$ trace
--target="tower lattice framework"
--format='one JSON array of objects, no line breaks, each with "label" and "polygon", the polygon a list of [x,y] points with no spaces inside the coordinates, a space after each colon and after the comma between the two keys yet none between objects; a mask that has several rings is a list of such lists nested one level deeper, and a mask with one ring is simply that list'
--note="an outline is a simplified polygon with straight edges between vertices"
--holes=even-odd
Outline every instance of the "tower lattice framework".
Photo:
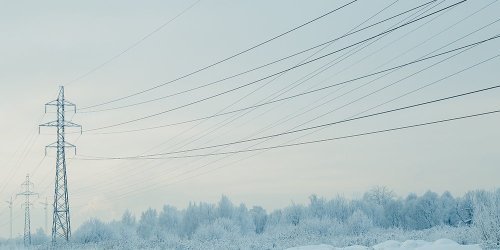
[{"label": "tower lattice framework", "polygon": [[26,180],[21,184],[24,188],[23,192],[16,194],[18,195],[25,196],[25,201],[23,205],[25,209],[25,214],[24,235],[24,245],[27,246],[31,245],[31,225],[30,206],[34,205],[30,202],[30,196],[38,196],[38,194],[33,192],[32,189],[34,188],[34,184],[29,180],[29,175],[26,175]]},{"label": "tower lattice framework", "polygon": [[61,240],[68,241],[71,236],[70,210],[67,177],[67,167],[65,154],[65,150],[67,147],[74,148],[76,154],[76,147],[72,144],[65,141],[65,127],[79,127],[81,131],[81,126],[65,119],[65,113],[68,107],[72,107],[76,113],[76,105],[66,100],[65,101],[64,88],[62,85],[59,89],[58,99],[50,102],[45,105],[45,112],[47,112],[47,106],[56,106],[57,120],[39,125],[46,127],[57,127],[57,141],[45,147],[47,152],[47,148],[56,148],[56,169],[53,208],[52,235],[52,243],[55,244],[56,242]]}]

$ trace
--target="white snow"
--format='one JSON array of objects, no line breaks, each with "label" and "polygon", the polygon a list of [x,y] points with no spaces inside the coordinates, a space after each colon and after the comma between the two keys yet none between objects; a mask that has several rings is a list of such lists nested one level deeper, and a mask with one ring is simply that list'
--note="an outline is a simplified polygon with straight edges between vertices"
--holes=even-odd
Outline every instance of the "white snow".
[{"label": "white snow", "polygon": [[286,250],[369,250],[372,249],[364,246],[355,245],[343,248],[340,248],[334,247],[330,245],[321,244],[321,245],[300,246],[298,247],[289,248]]},{"label": "white snow", "polygon": [[302,246],[290,248],[286,250],[367,250],[371,249],[378,250],[481,250],[480,245],[461,245],[456,242],[452,240],[446,239],[440,239],[433,242],[431,242],[420,240],[409,240],[402,242],[392,240],[386,241],[371,247],[362,246],[356,245],[342,248],[334,247],[330,245],[320,244],[322,245],[316,245]]}]

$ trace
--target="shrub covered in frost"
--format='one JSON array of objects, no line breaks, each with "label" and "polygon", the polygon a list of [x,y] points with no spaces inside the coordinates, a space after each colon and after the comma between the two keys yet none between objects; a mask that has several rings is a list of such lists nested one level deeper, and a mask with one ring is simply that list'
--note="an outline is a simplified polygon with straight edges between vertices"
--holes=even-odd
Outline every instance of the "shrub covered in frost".
[{"label": "shrub covered in frost", "polygon": [[489,248],[500,249],[500,189],[498,189],[494,192],[480,192],[475,196],[474,203],[474,210],[473,223],[477,233],[481,240],[484,247]]},{"label": "shrub covered in frost", "polygon": [[349,218],[347,222],[347,231],[354,235],[360,235],[365,234],[371,230],[373,226],[373,222],[372,221],[365,213],[360,210],[356,210]]},{"label": "shrub covered in frost", "polygon": [[80,243],[94,243],[107,241],[111,240],[116,239],[116,235],[113,229],[107,224],[102,222],[97,219],[91,219],[81,225],[73,234],[73,240]]}]

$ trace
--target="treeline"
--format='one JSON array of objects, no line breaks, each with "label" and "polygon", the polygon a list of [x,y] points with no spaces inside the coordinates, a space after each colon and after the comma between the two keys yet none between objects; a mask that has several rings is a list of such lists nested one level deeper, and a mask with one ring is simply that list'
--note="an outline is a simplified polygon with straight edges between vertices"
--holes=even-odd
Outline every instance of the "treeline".
[{"label": "treeline", "polygon": [[384,187],[377,187],[364,194],[361,199],[349,200],[340,196],[330,200],[312,195],[307,205],[293,204],[285,208],[269,212],[259,206],[248,208],[245,204],[235,205],[224,195],[217,204],[204,203],[190,203],[186,209],[180,210],[166,204],[160,212],[150,208],[137,217],[126,211],[121,220],[107,223],[94,219],[82,225],[74,234],[74,240],[83,243],[107,241],[117,239],[141,239],[147,241],[160,241],[167,238],[172,238],[205,242],[236,239],[247,236],[278,234],[296,226],[301,229],[295,233],[312,236],[347,235],[360,236],[376,229],[391,229],[395,228],[408,231],[423,230],[441,226],[456,227],[472,227],[478,241],[491,245],[500,244],[500,190],[493,192],[480,191],[468,192],[462,197],[454,197],[448,192],[440,194],[429,191],[420,196],[411,194],[404,198],[399,198],[391,191]]},{"label": "treeline", "polygon": [[141,247],[158,246],[166,248],[213,248],[267,249],[288,247],[297,245],[326,243],[339,246],[356,244],[371,245],[390,239],[401,240],[413,238],[417,239],[434,240],[441,238],[450,238],[460,243],[467,244],[481,243],[486,247],[500,247],[500,189],[491,192],[483,191],[471,191],[460,197],[454,197],[448,192],[440,194],[429,191],[420,196],[411,194],[406,197],[398,197],[391,191],[384,187],[377,187],[364,194],[362,198],[349,200],[341,196],[329,200],[314,195],[310,196],[308,205],[292,204],[285,208],[269,212],[259,206],[249,208],[244,204],[234,205],[227,196],[222,196],[217,204],[204,203],[190,203],[186,209],[180,210],[167,204],[159,211],[151,208],[143,212],[137,217],[127,211],[120,220],[107,222],[92,218],[79,227],[73,234],[72,240],[75,245],[104,245],[111,248],[128,246]]}]

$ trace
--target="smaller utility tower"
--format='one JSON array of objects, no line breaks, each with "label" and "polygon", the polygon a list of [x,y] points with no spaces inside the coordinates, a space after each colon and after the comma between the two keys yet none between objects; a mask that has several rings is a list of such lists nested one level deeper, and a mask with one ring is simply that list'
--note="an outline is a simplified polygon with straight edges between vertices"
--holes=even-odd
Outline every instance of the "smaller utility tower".
[{"label": "smaller utility tower", "polygon": [[45,219],[45,226],[44,231],[45,229],[45,234],[49,235],[48,234],[48,206],[49,204],[46,196],[45,201],[46,202],[40,202],[41,205],[44,205]]},{"label": "smaller utility tower", "polygon": [[13,229],[12,225],[13,221],[12,223],[12,213],[13,201],[12,196],[11,196],[9,201],[4,201],[9,204],[10,220],[10,238],[8,239],[12,239],[12,230],[13,232],[12,227]]},{"label": "smaller utility tower", "polygon": [[38,196],[38,193],[35,193],[31,190],[34,189],[34,185],[29,179],[29,173],[28,175],[27,173],[25,182],[21,183],[24,188],[24,192],[19,193],[16,195],[21,195],[25,196],[25,203],[23,204],[25,208],[25,215],[24,236],[24,245],[27,246],[31,245],[31,240],[30,219],[30,206],[32,206],[32,203],[30,203],[30,196]]}]

